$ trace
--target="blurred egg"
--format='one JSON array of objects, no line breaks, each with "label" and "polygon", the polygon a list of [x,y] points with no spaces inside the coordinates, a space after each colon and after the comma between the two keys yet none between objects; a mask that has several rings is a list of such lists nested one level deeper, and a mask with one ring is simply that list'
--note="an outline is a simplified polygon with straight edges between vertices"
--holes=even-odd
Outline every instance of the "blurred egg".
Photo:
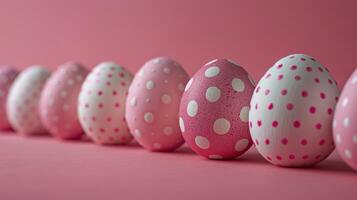
[{"label": "blurred egg", "polygon": [[24,135],[36,135],[43,134],[47,132],[40,120],[39,111],[39,102],[41,93],[46,81],[50,76],[50,71],[40,66],[36,65],[28,68],[19,74],[9,91],[7,102],[7,113],[8,119],[11,125],[15,130],[17,132]]},{"label": "blurred egg", "polygon": [[18,75],[18,71],[14,68],[9,66],[0,66],[0,130],[6,130],[10,129],[10,124],[7,119],[6,112],[6,102],[9,90],[17,75]]},{"label": "blurred egg", "polygon": [[132,136],[129,131],[125,118],[125,105],[129,86],[132,80],[132,75],[122,67],[112,62],[103,62],[96,66],[88,75],[83,84],[79,95],[78,112],[80,122],[86,134],[90,139],[99,144],[124,144],[128,143],[132,140]]},{"label": "blurred egg", "polygon": [[186,85],[184,93],[181,100],[179,115],[179,124],[186,142],[197,154],[212,159],[230,159],[239,156],[249,149],[252,144],[249,132],[248,123],[249,104],[254,88],[254,83],[245,69],[231,61],[224,59],[217,59],[208,63],[198,70]]},{"label": "blurred egg", "polygon": [[333,126],[334,139],[338,152],[346,163],[354,169],[357,170],[357,68],[346,83],[343,89],[339,100],[337,104],[335,113],[334,117]]},{"label": "blurred egg", "polygon": [[187,74],[181,66],[175,61],[171,59],[163,57],[159,57],[151,60],[144,64],[144,65],[136,75],[129,90],[128,100],[126,106],[126,118],[130,129],[138,143],[145,148],[152,151],[171,151],[182,145],[184,141],[178,124],[178,115],[180,99],[186,83],[189,78]]},{"label": "blurred egg", "polygon": [[83,135],[83,131],[80,125],[77,115],[77,104],[79,92],[83,81],[89,71],[86,68],[79,64],[69,62],[60,66],[52,75],[48,80],[43,90],[40,101],[40,115],[43,124],[50,133],[54,136],[63,139],[79,139]]},{"label": "blurred egg", "polygon": [[281,59],[272,66],[261,79],[256,88],[251,101],[251,109],[249,114],[250,132],[257,149],[264,158],[275,165],[291,167],[308,166],[316,163],[324,159],[331,153],[334,148],[332,137],[332,123],[333,113],[339,93],[336,83],[326,68],[313,58],[307,55],[299,54],[294,54]]}]

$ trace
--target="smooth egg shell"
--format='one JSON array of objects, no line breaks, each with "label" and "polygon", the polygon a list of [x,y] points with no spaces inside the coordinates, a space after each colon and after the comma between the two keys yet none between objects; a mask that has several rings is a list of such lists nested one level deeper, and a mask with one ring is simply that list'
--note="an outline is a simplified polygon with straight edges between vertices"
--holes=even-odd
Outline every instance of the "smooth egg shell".
[{"label": "smooth egg shell", "polygon": [[125,104],[127,97],[129,85],[131,84],[132,79],[132,75],[122,67],[112,62],[103,62],[96,66],[88,75],[83,84],[79,95],[78,112],[80,122],[86,134],[90,139],[99,144],[124,144],[128,143],[132,140],[132,136],[129,131],[125,118]]},{"label": "smooth egg shell", "polygon": [[14,68],[10,66],[1,66],[0,69],[0,130],[7,130],[11,127],[6,115],[6,102],[9,90],[11,86],[18,74],[18,71]]},{"label": "smooth egg shell", "polygon": [[224,59],[219,59],[210,62],[199,69],[186,85],[184,93],[181,100],[179,116],[180,116],[179,123],[185,140],[190,147],[199,155],[212,159],[230,159],[239,156],[249,149],[252,144],[249,132],[248,123],[249,104],[254,88],[254,83],[245,69],[231,61]]},{"label": "smooth egg shell", "polygon": [[50,77],[50,71],[40,66],[31,66],[18,75],[9,92],[7,102],[7,113],[8,119],[10,123],[15,130],[17,132],[24,135],[36,135],[43,134],[47,132],[40,120],[39,111],[39,106],[40,96],[47,79]]},{"label": "smooth egg shell", "polygon": [[77,139],[82,136],[83,132],[77,116],[77,104],[79,92],[82,84],[88,72],[86,68],[77,63],[69,62],[60,66],[52,75],[47,82],[43,90],[40,101],[40,114],[43,124],[46,128],[53,136],[64,139]]},{"label": "smooth egg shell", "polygon": [[251,101],[251,108],[249,116],[251,136],[260,154],[267,160],[275,165],[291,167],[308,166],[316,163],[324,159],[331,153],[334,148],[332,137],[332,119],[335,106],[339,93],[336,83],[329,73],[328,70],[312,57],[304,54],[294,54],[283,58],[274,64],[261,79],[256,88]]},{"label": "smooth egg shell", "polygon": [[184,141],[178,123],[178,115],[180,99],[185,85],[189,78],[187,74],[177,62],[171,59],[163,57],[159,57],[148,61],[139,71],[135,77],[130,88],[126,108],[126,117],[129,127],[135,138],[144,148],[153,151],[171,151],[182,145]]},{"label": "smooth egg shell", "polygon": [[344,161],[350,166],[357,171],[357,68],[346,83],[343,89],[339,100],[337,104],[335,113],[334,117],[333,126],[334,139],[338,152]]}]

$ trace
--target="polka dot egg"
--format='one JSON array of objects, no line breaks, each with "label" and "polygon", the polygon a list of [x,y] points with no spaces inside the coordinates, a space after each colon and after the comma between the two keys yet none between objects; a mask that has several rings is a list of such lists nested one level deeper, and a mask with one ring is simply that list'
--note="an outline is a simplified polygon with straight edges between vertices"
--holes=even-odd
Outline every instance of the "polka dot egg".
[{"label": "polka dot egg", "polygon": [[68,62],[60,66],[59,69],[54,72],[47,82],[43,90],[40,101],[40,114],[43,124],[53,136],[63,139],[77,139],[81,137],[83,133],[83,131],[79,123],[77,116],[77,104],[78,96],[82,83],[88,72],[86,68],[78,64],[72,62]]},{"label": "polka dot egg", "polygon": [[9,66],[1,66],[0,69],[0,130],[6,130],[10,128],[10,124],[7,119],[6,112],[6,102],[8,94],[10,87],[14,81],[18,73],[19,72],[15,69]]},{"label": "polka dot egg", "polygon": [[336,83],[329,73],[326,68],[313,58],[307,55],[299,54],[294,54],[281,59],[272,66],[261,79],[256,88],[251,101],[251,108],[249,116],[249,120],[251,135],[257,149],[262,156],[271,163],[276,165],[289,167],[308,166],[316,163],[324,159],[331,153],[334,148],[332,137],[332,119],[335,106],[339,93]]},{"label": "polka dot egg", "polygon": [[334,117],[333,126],[334,140],[338,151],[342,158],[348,165],[357,170],[357,108],[357,68],[346,83],[342,92],[340,99],[337,104],[335,113]]},{"label": "polka dot egg", "polygon": [[78,105],[78,113],[80,122],[87,136],[96,143],[101,144],[124,144],[128,143],[133,139],[130,133],[124,116],[125,110],[125,104],[127,97],[129,86],[132,80],[132,75],[122,67],[112,62],[103,62],[96,66],[87,76],[81,88]]},{"label": "polka dot egg", "polygon": [[9,92],[7,102],[7,113],[8,119],[11,125],[15,130],[17,132],[23,135],[36,135],[43,134],[47,132],[40,120],[39,110],[39,106],[40,96],[43,88],[47,80],[50,76],[50,71],[40,66],[31,66],[18,75]]},{"label": "polka dot egg", "polygon": [[234,158],[242,154],[249,149],[252,144],[249,133],[248,122],[249,104],[254,88],[254,84],[246,70],[233,62],[225,59],[219,59],[210,62],[201,68],[188,82],[181,100],[179,116],[179,124],[186,142],[197,154],[212,159],[229,159]]},{"label": "polka dot egg", "polygon": [[178,115],[180,99],[185,85],[189,78],[187,74],[177,62],[171,59],[162,57],[149,60],[140,70],[135,77],[129,91],[127,106],[126,118],[131,131],[140,145],[149,150],[154,151],[171,151],[182,145],[184,141],[178,124]]}]

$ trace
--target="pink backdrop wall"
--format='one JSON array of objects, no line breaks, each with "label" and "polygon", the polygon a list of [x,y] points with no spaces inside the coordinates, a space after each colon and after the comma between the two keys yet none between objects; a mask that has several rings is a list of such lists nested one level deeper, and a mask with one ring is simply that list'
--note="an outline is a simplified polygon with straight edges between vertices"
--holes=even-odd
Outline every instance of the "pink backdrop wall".
[{"label": "pink backdrop wall", "polygon": [[54,68],[67,60],[78,60],[90,67],[103,60],[114,60],[125,66],[133,73],[147,60],[154,56],[163,55],[172,57],[184,65],[191,75],[201,66],[209,60],[220,57],[231,58],[246,67],[256,80],[278,59],[292,53],[308,53],[328,67],[341,86],[357,65],[357,1],[326,0],[304,1],[306,0],[292,1],[277,0],[273,1],[230,1],[208,0],[204,1],[190,0],[160,0],[154,1],[140,0],[64,0],[60,1],[42,0],[0,0],[0,64],[12,64],[20,68],[39,63]]}]

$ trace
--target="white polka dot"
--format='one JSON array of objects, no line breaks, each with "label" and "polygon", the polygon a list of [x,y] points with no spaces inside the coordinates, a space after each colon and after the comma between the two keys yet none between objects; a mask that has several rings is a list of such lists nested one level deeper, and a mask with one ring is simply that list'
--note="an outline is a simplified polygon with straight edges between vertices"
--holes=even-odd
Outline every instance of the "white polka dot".
[{"label": "white polka dot", "polygon": [[139,138],[143,135],[142,134],[140,130],[136,129],[134,131],[134,135]]},{"label": "white polka dot", "polygon": [[146,86],[147,89],[150,90],[154,88],[155,87],[155,83],[151,80],[149,81],[147,81]]},{"label": "white polka dot", "polygon": [[249,112],[250,108],[248,106],[244,106],[240,111],[240,115],[239,116],[241,121],[244,122],[248,122],[249,118]]},{"label": "white polka dot", "polygon": [[161,149],[162,147],[163,146],[159,143],[154,143],[153,145],[154,149]]},{"label": "white polka dot", "polygon": [[180,83],[178,84],[178,88],[180,91],[184,91],[184,87],[185,88],[184,84]]},{"label": "white polka dot", "polygon": [[240,79],[238,78],[233,78],[231,82],[232,87],[235,91],[239,92],[243,92],[245,88],[244,82]]},{"label": "white polka dot", "polygon": [[195,142],[198,147],[202,149],[208,149],[210,145],[210,144],[209,140],[205,137],[201,136],[196,136],[195,138]]},{"label": "white polka dot", "polygon": [[168,74],[172,71],[168,68],[166,67],[163,69],[164,73]]},{"label": "white polka dot", "polygon": [[235,150],[239,152],[243,151],[244,150],[248,147],[249,143],[248,139],[240,139],[242,140],[238,140],[235,145]]},{"label": "white polka dot", "polygon": [[336,135],[335,139],[337,144],[340,144],[341,142],[341,138],[340,134],[336,134]]},{"label": "white polka dot", "polygon": [[139,70],[138,74],[141,78],[144,74],[144,70],[140,69],[142,70]]},{"label": "white polka dot", "polygon": [[74,85],[74,81],[72,79],[68,79],[70,80],[67,80],[67,84],[70,86]]},{"label": "white polka dot", "polygon": [[66,111],[70,110],[69,109],[69,105],[68,104],[64,104],[63,106],[63,110]]},{"label": "white polka dot", "polygon": [[63,91],[60,93],[61,97],[66,97],[67,96],[67,92],[65,91]]},{"label": "white polka dot", "polygon": [[132,97],[130,101],[130,105],[133,107],[135,107],[137,105],[137,101],[136,97]]},{"label": "white polka dot", "polygon": [[185,131],[185,128],[184,121],[180,116],[179,121],[179,125],[182,133],[186,132]]},{"label": "white polka dot", "polygon": [[159,64],[161,60],[161,58],[157,58],[152,61],[154,64]]},{"label": "white polka dot", "polygon": [[219,160],[224,158],[220,155],[216,154],[211,154],[213,155],[209,155],[208,158],[212,159],[216,159]]},{"label": "white polka dot", "polygon": [[346,157],[346,158],[351,159],[352,158],[352,154],[350,150],[346,149],[344,152],[344,153]]},{"label": "white polka dot", "polygon": [[206,99],[210,102],[212,103],[218,101],[221,95],[221,93],[220,89],[219,89],[216,87],[209,87],[206,91]]},{"label": "white polka dot", "polygon": [[162,103],[166,104],[170,104],[172,100],[171,96],[167,95],[169,94],[166,94],[162,95],[161,99]]},{"label": "white polka dot", "polygon": [[190,117],[194,117],[196,115],[198,111],[198,105],[196,101],[192,100],[188,103],[187,108],[187,113]]},{"label": "white polka dot", "polygon": [[337,120],[335,118],[333,121],[333,128],[336,128],[337,126]]},{"label": "white polka dot", "polygon": [[166,80],[164,80],[164,83],[167,84],[169,82],[166,78]]},{"label": "white polka dot", "polygon": [[147,103],[151,102],[151,99],[150,98],[146,98],[145,100]]},{"label": "white polka dot", "polygon": [[355,84],[357,83],[357,76],[356,76],[352,79],[352,83]]},{"label": "white polka dot", "polygon": [[185,87],[185,90],[183,91],[187,91],[191,86],[193,81],[193,78],[191,78],[188,82]]},{"label": "white polka dot", "polygon": [[342,106],[345,107],[346,107],[349,101],[347,97],[345,97],[342,102]]},{"label": "white polka dot", "polygon": [[150,112],[148,112],[144,114],[144,120],[148,123],[152,123],[154,119],[154,115]]},{"label": "white polka dot", "polygon": [[206,68],[205,75],[207,78],[211,78],[219,74],[220,72],[220,71],[219,67],[215,66],[211,66],[213,67],[209,67],[207,70]]},{"label": "white polka dot", "polygon": [[171,135],[173,132],[173,128],[169,126],[168,126],[164,128],[163,131],[165,135]]},{"label": "white polka dot", "polygon": [[229,132],[230,128],[230,122],[227,120],[223,118],[220,118],[216,120],[215,121],[213,125],[213,129],[216,134],[223,135]]},{"label": "white polka dot", "polygon": [[353,141],[356,145],[357,143],[357,134],[354,134],[353,137]]},{"label": "white polka dot", "polygon": [[350,123],[350,119],[347,117],[345,117],[343,121],[343,125],[346,129],[348,127]]}]

